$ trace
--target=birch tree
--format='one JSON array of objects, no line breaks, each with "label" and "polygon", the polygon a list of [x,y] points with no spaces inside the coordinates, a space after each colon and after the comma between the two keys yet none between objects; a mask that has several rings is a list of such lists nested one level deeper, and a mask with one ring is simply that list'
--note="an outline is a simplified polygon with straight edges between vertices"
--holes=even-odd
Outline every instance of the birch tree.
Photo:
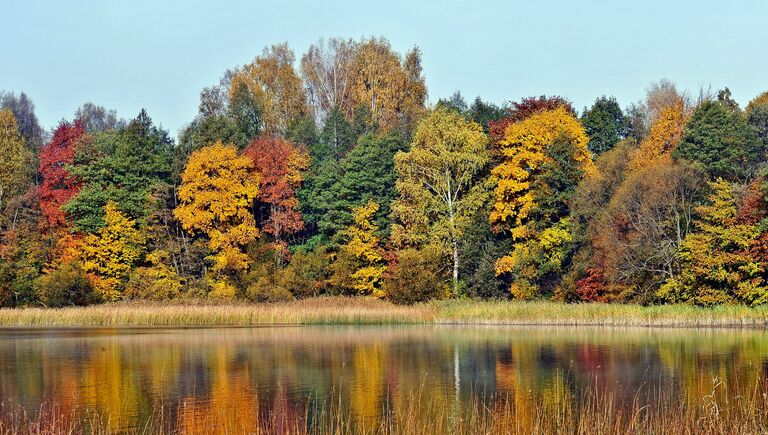
[{"label": "birch tree", "polygon": [[398,152],[394,159],[398,178],[396,185],[399,197],[392,206],[395,219],[400,222],[393,227],[393,239],[400,245],[423,245],[434,243],[443,246],[452,259],[452,277],[454,294],[458,292],[459,275],[460,241],[473,216],[483,204],[487,194],[482,185],[482,173],[489,161],[488,140],[480,125],[467,120],[454,110],[444,107],[437,107],[418,124],[409,152]]}]

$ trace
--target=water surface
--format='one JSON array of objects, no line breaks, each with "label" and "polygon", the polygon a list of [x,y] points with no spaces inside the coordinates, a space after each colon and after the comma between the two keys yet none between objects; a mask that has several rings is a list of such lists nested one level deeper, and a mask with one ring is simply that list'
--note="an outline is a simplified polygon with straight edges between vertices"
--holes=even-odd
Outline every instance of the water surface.
[{"label": "water surface", "polygon": [[611,394],[620,406],[644,399],[649,391],[674,391],[679,399],[694,404],[717,388],[731,395],[745,393],[768,374],[768,333],[757,330],[453,326],[305,326],[197,329],[71,329],[64,330],[0,329],[0,402],[11,403],[34,413],[45,403],[55,403],[68,415],[96,414],[109,416],[109,425],[116,430],[139,428],[161,404],[178,428],[190,427],[211,415],[243,421],[277,415],[284,419],[303,421],[335,399],[350,419],[375,422],[416,394],[457,407],[468,406],[471,397],[512,397],[519,408],[534,400],[555,403],[565,400],[577,400],[587,387]]}]

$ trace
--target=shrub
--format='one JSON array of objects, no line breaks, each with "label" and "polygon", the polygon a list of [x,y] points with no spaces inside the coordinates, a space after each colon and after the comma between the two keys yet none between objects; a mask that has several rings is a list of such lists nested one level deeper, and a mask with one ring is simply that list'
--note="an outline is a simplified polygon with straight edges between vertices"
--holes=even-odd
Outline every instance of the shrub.
[{"label": "shrub", "polygon": [[58,268],[45,275],[41,276],[36,282],[36,290],[41,302],[48,307],[59,307],[71,305],[87,305],[98,301],[91,283],[83,270],[75,264],[65,263]]},{"label": "shrub", "polygon": [[290,292],[296,297],[308,297],[317,296],[326,292],[328,285],[328,270],[330,262],[326,251],[324,247],[319,247],[312,251],[305,251],[301,250],[294,253],[288,266],[280,272],[278,280],[281,286]]},{"label": "shrub", "polygon": [[137,268],[131,273],[130,278],[125,291],[125,297],[133,299],[156,300],[168,300],[173,299],[179,296],[182,286],[181,279],[175,270],[166,264],[169,255],[163,251],[156,251],[147,255],[148,267],[141,267]]},{"label": "shrub", "polygon": [[397,254],[396,261],[392,262],[385,276],[383,289],[387,297],[396,304],[411,304],[446,297],[450,292],[448,281],[445,271],[441,270],[442,256],[438,249],[431,247],[419,250],[410,248],[402,250]]},{"label": "shrub", "polygon": [[273,283],[269,277],[264,276],[258,279],[249,286],[246,290],[246,298],[251,302],[269,303],[284,302],[294,300],[294,298],[291,292],[280,286]]}]

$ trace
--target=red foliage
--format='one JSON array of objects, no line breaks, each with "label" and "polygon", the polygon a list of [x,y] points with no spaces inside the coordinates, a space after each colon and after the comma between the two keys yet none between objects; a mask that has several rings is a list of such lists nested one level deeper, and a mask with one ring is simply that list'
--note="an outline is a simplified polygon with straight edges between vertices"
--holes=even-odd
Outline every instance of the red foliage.
[{"label": "red foliage", "polygon": [[52,228],[66,226],[65,214],[60,207],[76,195],[81,185],[81,181],[69,173],[65,166],[73,164],[76,148],[85,131],[80,121],[75,121],[74,125],[64,121],[56,130],[51,141],[43,146],[40,151],[39,171],[42,177],[42,182],[38,189],[39,203],[43,218],[42,224]]},{"label": "red foliage", "polygon": [[576,112],[569,101],[559,96],[555,96],[547,97],[543,95],[539,97],[530,97],[524,98],[519,102],[513,102],[511,107],[505,117],[497,121],[493,121],[489,122],[489,134],[493,144],[502,139],[507,126],[513,123],[521,121],[540,111],[547,110],[553,110],[563,105],[572,115],[576,116]]},{"label": "red foliage", "polygon": [[605,302],[605,282],[603,272],[598,269],[586,269],[587,276],[576,281],[576,292],[580,299],[584,301],[597,302]]},{"label": "red foliage", "polygon": [[762,188],[765,179],[760,178],[749,184],[743,197],[738,212],[737,221],[750,225],[754,225],[762,219],[766,217],[766,198]]},{"label": "red foliage", "polygon": [[266,221],[262,224],[263,231],[274,236],[277,243],[281,243],[285,235],[296,233],[304,228],[304,224],[301,213],[298,209],[298,201],[295,194],[302,181],[300,172],[308,166],[308,157],[304,150],[285,139],[270,137],[261,137],[253,141],[242,153],[254,160],[254,170],[261,175],[258,201],[265,207]]}]

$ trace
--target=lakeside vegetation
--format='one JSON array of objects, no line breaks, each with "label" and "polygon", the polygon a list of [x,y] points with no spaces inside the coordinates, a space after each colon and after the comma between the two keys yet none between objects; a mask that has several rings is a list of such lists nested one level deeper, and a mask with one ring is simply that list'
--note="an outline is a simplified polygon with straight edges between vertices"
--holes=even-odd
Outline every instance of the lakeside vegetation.
[{"label": "lakeside vegetation", "polygon": [[632,326],[690,327],[768,327],[768,307],[750,307],[734,305],[707,307],[680,305],[641,306],[634,304],[615,304],[593,303],[570,304],[544,301],[504,301],[454,300],[434,301],[407,306],[397,305],[374,298],[321,297],[289,302],[263,304],[199,301],[165,303],[149,302],[123,302],[89,306],[51,309],[44,308],[0,309],[0,327],[137,327],[168,326],[175,327],[198,326],[297,325],[456,324],[535,325]]},{"label": "lakeside vegetation", "polygon": [[[377,420],[355,419],[340,406],[342,397],[333,397],[326,403],[306,408],[302,416],[277,412],[263,413],[256,410],[238,413],[230,409],[212,413],[184,405],[174,410],[155,403],[151,417],[138,428],[120,433],[150,434],[155,433],[175,434],[234,433],[334,434],[450,433],[459,434],[496,433],[515,434],[519,433],[628,434],[653,433],[676,434],[703,433],[732,434],[765,433],[768,429],[768,396],[764,380],[758,380],[748,394],[729,397],[718,381],[714,379],[711,392],[692,402],[679,399],[675,391],[650,388],[636,394],[632,403],[622,403],[596,385],[592,385],[576,396],[560,390],[539,398],[510,396],[485,397],[481,392],[473,394],[467,406],[457,407],[450,396],[427,397],[416,387],[404,396],[401,405],[387,403]],[[74,410],[64,411],[55,404],[44,403],[38,412],[31,415],[21,408],[0,402],[0,434],[28,434],[32,435],[74,433],[115,434],[109,417],[95,412],[86,417],[78,416]]]},{"label": "lakeside vegetation", "polygon": [[[132,300],[204,299],[229,301],[278,302],[327,295],[363,295],[406,304],[453,298],[503,299],[652,304],[758,305],[768,302],[768,92],[756,96],[742,109],[727,88],[693,94],[664,79],[647,87],[645,99],[622,107],[614,97],[596,96],[594,104],[579,111],[563,96],[534,96],[498,105],[477,98],[469,105],[459,91],[430,105],[418,47],[398,54],[385,38],[335,39],[314,43],[299,59],[286,43],[268,46],[249,63],[227,70],[219,83],[201,90],[199,112],[175,139],[143,110],[128,122],[105,108],[89,103],[47,133],[39,124],[27,94],[0,92],[0,260],[0,307],[55,307]],[[506,313],[517,308],[488,304],[496,309]]]}]

